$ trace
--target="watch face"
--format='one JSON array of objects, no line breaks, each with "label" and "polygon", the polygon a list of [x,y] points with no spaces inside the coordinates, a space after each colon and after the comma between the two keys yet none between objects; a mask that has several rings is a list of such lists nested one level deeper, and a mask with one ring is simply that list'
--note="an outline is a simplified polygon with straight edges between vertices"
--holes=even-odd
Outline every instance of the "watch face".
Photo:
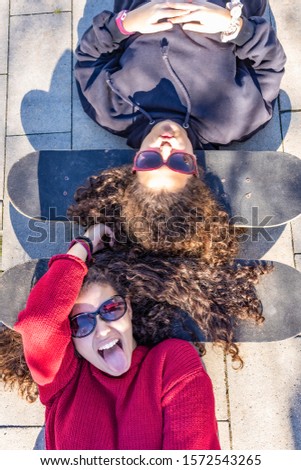
[{"label": "watch face", "polygon": [[242,6],[241,5],[237,5],[232,8],[230,12],[232,17],[238,19],[241,15],[242,10]]}]

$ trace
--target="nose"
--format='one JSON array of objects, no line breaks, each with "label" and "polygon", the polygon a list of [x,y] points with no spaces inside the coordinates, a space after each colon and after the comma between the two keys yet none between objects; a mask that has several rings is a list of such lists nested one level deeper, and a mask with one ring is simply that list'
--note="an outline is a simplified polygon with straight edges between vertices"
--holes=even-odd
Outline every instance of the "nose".
[{"label": "nose", "polygon": [[161,154],[164,162],[166,162],[169,156],[172,151],[172,146],[167,142],[163,142],[161,146],[160,147]]},{"label": "nose", "polygon": [[95,332],[96,336],[101,337],[106,337],[108,333],[109,333],[111,329],[109,323],[101,319],[101,318],[98,314],[96,318],[96,323]]}]

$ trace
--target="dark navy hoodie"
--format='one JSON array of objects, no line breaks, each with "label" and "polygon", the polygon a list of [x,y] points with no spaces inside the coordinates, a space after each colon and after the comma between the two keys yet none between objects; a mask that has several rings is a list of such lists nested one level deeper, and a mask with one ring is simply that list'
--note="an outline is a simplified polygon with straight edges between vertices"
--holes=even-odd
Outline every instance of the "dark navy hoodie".
[{"label": "dark navy hoodie", "polygon": [[[168,31],[150,34],[123,35],[116,26],[116,14],[105,10],[93,19],[93,24],[86,32],[79,43],[76,52],[75,75],[82,104],[85,111],[96,123],[113,133],[127,138],[128,145],[138,149],[143,139],[151,130],[154,124],[165,119],[171,119],[181,124],[186,129],[195,149],[207,144],[226,145],[233,141],[245,140],[269,121],[272,116],[274,102],[278,95],[286,58],[284,51],[276,36],[274,29],[260,16],[244,17],[243,27],[237,38],[233,42],[221,43],[220,34],[207,34],[184,31],[179,24]],[[211,2],[225,7],[226,2],[216,0]],[[259,4],[256,0],[245,0],[244,4]],[[147,3],[134,1],[133,5]]]}]

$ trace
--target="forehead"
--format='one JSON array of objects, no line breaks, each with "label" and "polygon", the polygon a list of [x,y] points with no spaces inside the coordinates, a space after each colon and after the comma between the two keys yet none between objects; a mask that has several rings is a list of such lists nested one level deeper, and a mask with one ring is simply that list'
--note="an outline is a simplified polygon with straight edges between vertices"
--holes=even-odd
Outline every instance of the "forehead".
[{"label": "forehead", "polygon": [[117,292],[110,285],[106,284],[92,284],[81,290],[79,295],[74,305],[70,315],[71,317],[77,314],[84,312],[94,312],[100,305],[111,297],[117,294]]}]

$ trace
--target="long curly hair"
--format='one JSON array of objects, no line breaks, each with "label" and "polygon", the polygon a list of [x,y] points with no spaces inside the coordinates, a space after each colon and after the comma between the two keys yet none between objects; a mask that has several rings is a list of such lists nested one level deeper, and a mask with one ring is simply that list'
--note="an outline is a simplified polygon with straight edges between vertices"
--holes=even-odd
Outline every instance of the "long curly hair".
[{"label": "long curly hair", "polygon": [[[197,343],[201,355],[205,354],[205,346],[199,342],[199,338],[189,328],[185,322],[184,311],[193,318],[206,340],[222,347],[225,353],[232,357],[233,364],[242,367],[243,361],[239,354],[239,348],[233,341],[235,327],[239,321],[247,320],[260,324],[264,319],[260,300],[257,295],[256,287],[261,275],[271,270],[271,265],[261,262],[248,266],[236,264],[213,267],[196,257],[185,258],[181,257],[167,257],[137,249],[128,248],[123,250],[104,250],[95,255],[94,260],[85,278],[82,289],[87,289],[90,284],[110,284],[119,294],[130,297],[133,313],[133,334],[138,344],[153,345],[167,338],[176,336],[175,325],[190,335],[191,341]],[[21,396],[32,402],[38,397],[37,387],[33,381],[24,358],[21,336],[15,331],[4,328],[0,332],[0,369],[2,381],[11,388],[18,387]]]},{"label": "long curly hair", "polygon": [[17,389],[20,396],[25,399],[30,403],[33,403],[38,397],[38,388],[33,380],[25,359],[24,354],[22,339],[21,335],[15,331],[4,326],[0,326],[0,366],[1,380],[9,390]]},{"label": "long curly hair", "polygon": [[[176,193],[165,191],[155,192],[143,186],[138,180],[137,176],[132,173],[130,164],[121,167],[104,170],[100,174],[89,178],[86,185],[78,188],[74,197],[75,203],[68,208],[67,213],[68,217],[83,227],[87,227],[100,222],[107,224],[114,231],[116,242],[122,246],[126,245],[139,246],[148,251],[174,256],[183,254],[187,256],[197,256],[207,263],[213,265],[218,265],[227,263],[235,257],[239,250],[239,239],[243,231],[229,223],[229,215],[219,204],[202,178],[190,178],[184,189]],[[203,175],[201,166],[198,171]]]}]

